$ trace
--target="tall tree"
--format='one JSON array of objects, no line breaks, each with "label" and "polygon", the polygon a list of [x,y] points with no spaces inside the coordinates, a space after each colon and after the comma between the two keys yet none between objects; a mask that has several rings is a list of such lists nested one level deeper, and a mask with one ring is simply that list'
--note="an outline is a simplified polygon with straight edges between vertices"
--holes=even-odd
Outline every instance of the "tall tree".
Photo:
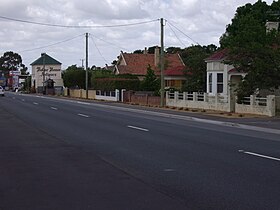
[{"label": "tall tree", "polygon": [[[77,88],[75,87],[81,88],[85,88],[85,78],[86,74],[85,70],[81,67],[77,67],[76,65],[71,65],[73,66],[69,66],[64,72],[63,70],[62,76],[65,87],[72,88]],[[90,79],[89,80],[90,82]]]},{"label": "tall tree", "polygon": [[147,68],[147,72],[144,79],[141,84],[141,89],[145,91],[153,91],[158,94],[160,89],[160,81],[156,76],[153,69],[152,69],[150,65]]},{"label": "tall tree", "polygon": [[231,24],[227,26],[225,34],[221,37],[220,42],[222,48],[229,48],[229,54],[227,58],[229,64],[232,64],[239,71],[247,73],[244,79],[239,86],[238,91],[238,96],[248,95],[253,93],[258,89],[267,89],[278,88],[280,83],[280,35],[277,30],[267,30],[266,25],[267,21],[279,21],[280,4],[277,2],[273,2],[271,6],[268,5],[260,0],[253,4],[247,4],[244,6],[238,8]]},{"label": "tall tree", "polygon": [[23,75],[27,75],[27,67],[22,63],[22,59],[20,55],[17,53],[11,52],[13,51],[7,51],[9,52],[5,52],[0,58],[0,67],[3,72],[6,78],[9,74],[9,71],[21,71],[22,76]]},{"label": "tall tree", "polygon": [[181,54],[182,59],[186,66],[185,74],[186,76],[186,81],[185,85],[184,90],[190,92],[197,92],[202,91],[203,93],[206,89],[206,64],[204,60],[205,59],[211,54],[217,50],[217,48],[215,45],[211,44],[212,45],[205,46],[195,45],[184,49]]}]

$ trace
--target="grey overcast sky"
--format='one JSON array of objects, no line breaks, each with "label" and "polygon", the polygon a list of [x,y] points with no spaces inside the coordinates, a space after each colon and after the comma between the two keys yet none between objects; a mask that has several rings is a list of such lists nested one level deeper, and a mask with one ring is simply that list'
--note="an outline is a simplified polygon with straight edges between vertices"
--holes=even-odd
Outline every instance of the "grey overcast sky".
[{"label": "grey overcast sky", "polygon": [[[30,69],[30,63],[39,58],[41,53],[45,52],[56,59],[63,63],[64,69],[71,65],[76,64],[81,67],[82,61],[85,57],[85,32],[90,33],[89,44],[89,66],[95,65],[103,67],[106,63],[110,65],[111,62],[117,58],[121,50],[125,52],[132,52],[135,50],[160,44],[160,22],[155,20],[162,18],[167,20],[165,28],[165,47],[175,46],[183,48],[198,43],[202,45],[214,44],[219,45],[219,38],[224,32],[227,24],[230,24],[237,8],[248,3],[255,3],[255,0],[43,0],[1,0],[0,5],[0,23],[1,27],[0,34],[0,55],[7,51],[13,51],[18,53],[22,56],[24,64]],[[133,23],[144,23],[137,25],[110,27],[82,28],[74,28],[56,27],[31,24],[3,19],[3,17],[33,22],[42,23],[53,25],[78,26],[108,26],[125,25]],[[273,0],[268,0],[267,4],[271,4]]]}]

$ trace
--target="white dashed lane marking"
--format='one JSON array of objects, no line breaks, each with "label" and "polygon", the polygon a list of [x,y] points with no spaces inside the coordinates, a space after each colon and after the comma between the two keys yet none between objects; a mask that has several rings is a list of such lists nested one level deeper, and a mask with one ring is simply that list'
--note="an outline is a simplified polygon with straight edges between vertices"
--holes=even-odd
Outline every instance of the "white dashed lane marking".
[{"label": "white dashed lane marking", "polygon": [[129,128],[138,130],[147,132],[150,130],[143,128],[137,127],[129,125],[130,126],[126,126]]},{"label": "white dashed lane marking", "polygon": [[78,114],[78,116],[85,117],[85,118],[89,118],[90,116],[83,114]]},{"label": "white dashed lane marking", "polygon": [[244,154],[255,156],[258,157],[272,160],[276,161],[280,161],[280,159],[278,158],[265,155],[252,152],[241,150],[237,151]]}]

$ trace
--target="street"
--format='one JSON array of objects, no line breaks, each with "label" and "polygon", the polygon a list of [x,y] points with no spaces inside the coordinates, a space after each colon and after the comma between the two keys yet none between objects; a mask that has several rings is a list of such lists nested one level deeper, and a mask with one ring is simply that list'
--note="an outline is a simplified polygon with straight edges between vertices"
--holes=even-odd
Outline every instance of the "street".
[{"label": "street", "polygon": [[238,127],[209,120],[195,120],[190,117],[123,107],[108,104],[12,93],[6,92],[6,96],[0,99],[0,209],[190,209],[280,209],[280,131],[275,129],[261,129],[243,126]]}]

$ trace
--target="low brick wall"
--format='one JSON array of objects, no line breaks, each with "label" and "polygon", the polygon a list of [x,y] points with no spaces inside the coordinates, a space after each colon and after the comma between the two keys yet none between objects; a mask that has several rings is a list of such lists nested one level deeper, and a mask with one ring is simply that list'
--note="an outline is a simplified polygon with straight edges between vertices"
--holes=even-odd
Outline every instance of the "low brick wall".
[{"label": "low brick wall", "polygon": [[[86,90],[80,89],[73,89],[65,88],[64,91],[64,96],[67,96],[75,98],[84,98],[85,100],[86,96]],[[96,91],[94,90],[88,90],[88,99],[95,99],[96,97]]]},{"label": "low brick wall", "polygon": [[158,96],[151,96],[148,94],[136,94],[132,91],[125,91],[123,97],[123,101],[127,103],[131,103],[143,105],[160,106],[160,97]]}]

